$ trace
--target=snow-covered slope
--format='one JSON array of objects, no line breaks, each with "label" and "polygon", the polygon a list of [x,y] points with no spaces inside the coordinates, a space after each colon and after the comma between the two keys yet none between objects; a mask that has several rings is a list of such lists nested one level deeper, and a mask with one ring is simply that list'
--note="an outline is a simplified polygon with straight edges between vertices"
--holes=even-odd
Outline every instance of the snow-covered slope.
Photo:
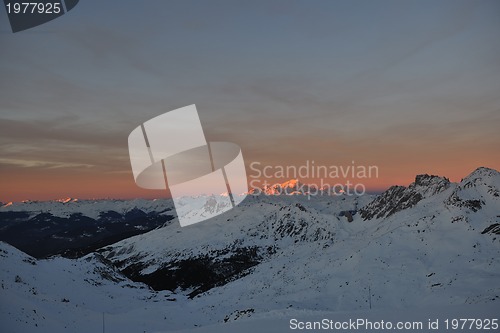
[{"label": "snow-covered slope", "polygon": [[[177,291],[192,296],[198,296],[209,304],[221,301],[222,313],[248,309],[263,312],[290,307],[335,311],[365,310],[371,298],[373,308],[395,308],[420,306],[483,303],[500,304],[500,240],[493,226],[500,221],[499,172],[481,167],[457,185],[437,176],[419,176],[409,188],[398,191],[390,190],[375,198],[336,197],[276,196],[251,197],[236,209],[199,225],[181,229],[174,223],[152,232],[124,240],[102,250],[103,254],[136,280],[147,282],[159,289],[177,287]],[[355,213],[350,224],[341,211],[356,211],[363,206],[362,212],[373,212],[370,217]],[[476,202],[481,202],[481,208],[467,204],[458,206],[457,202]]]},{"label": "snow-covered slope", "polygon": [[[500,306],[500,174],[493,169],[479,168],[458,183],[451,183],[445,178],[423,175],[407,188],[391,189],[379,196],[353,196],[251,195],[234,209],[207,221],[183,228],[174,220],[158,229],[123,240],[76,261],[59,258],[32,263],[9,246],[2,246],[9,254],[2,257],[2,281],[8,288],[2,289],[2,298],[11,301],[2,301],[2,317],[12,328],[22,324],[25,331],[43,319],[35,319],[33,309],[51,320],[47,327],[61,330],[61,324],[100,331],[84,321],[102,323],[102,311],[111,326],[127,331],[168,331],[201,327],[204,332],[274,328],[288,330],[287,320],[292,317],[304,318],[365,316],[376,319],[383,314],[395,319],[394,311],[410,318],[426,321],[426,318],[412,318],[410,314],[432,315],[431,310],[414,310],[432,307],[441,315],[450,309],[460,309],[454,313],[492,316]],[[110,260],[123,274],[136,281],[143,281],[161,292],[123,286],[141,286],[128,281],[111,281],[101,278],[102,285],[90,285],[85,280],[96,279],[93,267],[108,267],[111,276],[124,278],[99,258]],[[29,290],[37,287],[37,296]],[[18,274],[23,282],[15,282]]]},{"label": "snow-covered slope", "polygon": [[250,272],[250,268],[269,257],[279,248],[283,248],[304,242],[316,241],[326,244],[332,243],[333,237],[338,231],[336,226],[342,220],[346,221],[345,217],[339,217],[341,211],[354,210],[360,201],[365,202],[370,198],[342,197],[316,197],[310,200],[305,196],[262,196],[250,196],[242,203],[234,209],[210,220],[200,223],[200,226],[179,227],[178,223],[172,223],[153,232],[124,240],[100,251],[130,276],[160,288],[170,289],[180,286],[186,289],[185,293],[193,295],[229,281]]},{"label": "snow-covered slope", "polygon": [[[49,260],[37,260],[24,254],[7,244],[0,242],[0,263],[3,269],[0,274],[0,332],[39,332],[46,333],[69,332],[253,332],[289,332],[291,320],[304,323],[328,320],[342,322],[361,318],[366,321],[378,323],[382,320],[395,324],[401,322],[426,324],[428,319],[439,320],[442,329],[444,320],[452,318],[477,318],[488,319],[497,318],[498,312],[493,303],[480,303],[457,306],[428,306],[424,308],[394,309],[367,309],[344,312],[313,310],[298,306],[269,311],[261,311],[253,309],[235,309],[228,313],[223,299],[211,297],[189,299],[166,292],[155,292],[142,285],[129,281],[99,256],[91,255],[79,260],[56,258]],[[368,332],[378,331],[365,329],[360,325],[360,330]],[[408,331],[421,331],[417,329]]]},{"label": "snow-covered slope", "polygon": [[46,260],[37,260],[0,241],[0,322],[0,331],[12,333],[21,332],[103,332],[103,316],[106,332],[137,332],[174,328],[190,327],[189,316],[184,315],[186,308],[178,304],[186,303],[184,297],[166,292],[155,292],[150,290],[148,286],[130,281],[99,255],[93,254],[77,260],[54,258]]}]

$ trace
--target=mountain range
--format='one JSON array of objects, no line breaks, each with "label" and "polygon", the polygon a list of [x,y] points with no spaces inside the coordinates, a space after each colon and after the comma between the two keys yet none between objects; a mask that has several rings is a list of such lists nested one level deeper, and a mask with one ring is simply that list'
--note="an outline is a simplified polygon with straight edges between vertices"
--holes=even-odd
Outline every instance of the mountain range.
[{"label": "mountain range", "polygon": [[[4,243],[0,247],[2,295],[0,320],[9,332],[34,331],[37,326],[43,331],[98,331],[104,323],[116,330],[125,327],[149,331],[164,331],[216,327],[221,330],[230,322],[246,323],[277,322],[288,316],[317,316],[323,314],[371,314],[373,310],[385,315],[397,311],[416,313],[431,306],[442,310],[459,308],[468,312],[486,316],[498,312],[500,295],[500,172],[482,166],[456,184],[446,178],[430,175],[418,175],[408,187],[394,186],[379,195],[351,196],[268,195],[271,191],[249,196],[236,208],[202,223],[180,228],[169,200],[33,202],[5,205],[0,208],[0,240],[21,238],[28,230],[47,230],[47,250],[36,259]],[[118,225],[142,225],[147,221],[150,229],[100,246],[86,243],[87,251],[71,251],[50,248],[51,240],[69,230],[66,245],[79,239],[77,229],[71,229],[76,217],[78,226],[88,224],[96,227],[89,232],[97,234],[100,226]],[[13,244],[26,252],[35,251],[36,246]],[[298,182],[289,182],[283,186],[296,186]]]}]

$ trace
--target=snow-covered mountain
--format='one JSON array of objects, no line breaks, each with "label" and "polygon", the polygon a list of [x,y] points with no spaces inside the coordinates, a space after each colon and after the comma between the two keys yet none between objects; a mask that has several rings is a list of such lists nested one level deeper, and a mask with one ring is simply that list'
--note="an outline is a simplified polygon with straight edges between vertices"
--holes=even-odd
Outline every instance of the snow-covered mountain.
[{"label": "snow-covered mountain", "polygon": [[171,200],[89,200],[79,201],[72,199],[43,202],[29,202],[13,203],[0,207],[0,241],[4,241],[37,258],[41,258],[59,254],[69,257],[78,257],[89,253],[103,246],[114,243],[122,239],[146,232],[161,226],[173,219],[175,215]]},{"label": "snow-covered mountain", "polygon": [[[378,196],[364,196],[250,195],[236,208],[207,221],[183,228],[174,219],[155,230],[119,241],[77,261],[77,267],[88,257],[104,258],[128,279],[145,283],[159,292],[149,291],[149,296],[165,294],[177,302],[160,302],[156,305],[165,313],[174,314],[161,324],[164,331],[236,321],[304,315],[308,313],[317,316],[323,313],[366,313],[370,311],[391,312],[395,309],[412,314],[412,309],[434,307],[445,309],[470,305],[488,315],[500,305],[500,172],[480,167],[457,184],[438,176],[419,175],[409,187],[393,187]],[[23,309],[33,301],[28,289],[15,291],[23,300]],[[1,266],[12,267],[23,259],[15,255]],[[136,314],[144,312],[131,309],[143,307],[143,303],[132,301],[128,309]],[[155,330],[159,318],[145,315],[144,319],[136,317],[138,321],[151,320]],[[1,277],[16,287],[15,277]],[[76,262],[55,257],[53,261]],[[158,309],[148,301],[147,309]],[[18,305],[13,313],[23,313]],[[42,261],[42,265],[49,265],[49,261]],[[115,318],[124,318],[123,312]],[[92,289],[89,294],[100,291]]]},{"label": "snow-covered mountain", "polygon": [[[152,232],[127,239],[101,250],[102,254],[134,279],[146,282],[158,289],[173,289],[193,297],[197,295],[240,295],[226,302],[230,308],[257,308],[264,311],[291,306],[330,310],[352,310],[366,308],[368,300],[368,289],[372,290],[374,307],[400,307],[433,304],[456,304],[497,301],[500,294],[500,243],[495,232],[495,224],[500,223],[499,172],[481,167],[458,184],[437,176],[421,175],[408,188],[394,187],[376,197],[347,197],[265,196],[251,197],[234,210],[194,227],[180,228],[174,223]],[[351,224],[342,214],[345,210],[354,212]]]},{"label": "snow-covered mountain", "polygon": [[153,330],[162,330],[166,327],[181,328],[191,323],[188,316],[184,315],[185,307],[178,306],[186,300],[180,295],[174,295],[169,292],[154,292],[146,285],[131,281],[98,254],[90,254],[82,258],[74,260],[59,257],[42,260],[38,260],[23,253],[6,243],[0,242],[0,280],[1,284],[0,295],[0,332],[22,332],[83,332],[103,332],[103,322],[107,332],[140,332]]},{"label": "snow-covered mountain", "polygon": [[299,179],[291,179],[287,181],[282,183],[269,184],[265,184],[260,188],[253,188],[247,193],[254,195],[258,195],[262,194],[267,195],[306,195],[310,194],[315,195],[339,195],[344,193],[344,188],[340,188],[340,184],[338,188],[329,188],[328,184],[322,188],[318,188],[317,185],[306,184],[299,181]]},{"label": "snow-covered mountain", "polygon": [[[26,255],[7,244],[0,242],[0,284],[0,328],[2,332],[38,332],[47,333],[70,332],[240,332],[289,332],[291,317],[303,321],[321,321],[325,318],[334,319],[340,323],[359,318],[372,322],[385,321],[395,323],[403,321],[414,323],[420,320],[424,325],[427,318],[443,321],[450,318],[496,318],[498,313],[495,307],[488,303],[481,303],[443,307],[432,305],[425,308],[389,309],[366,309],[355,311],[340,312],[313,310],[298,306],[264,312],[252,308],[228,310],[228,306],[222,306],[227,299],[216,297],[200,297],[193,299],[165,291],[153,291],[143,284],[130,281],[99,255],[92,254],[77,260],[58,258],[39,260]],[[360,327],[369,333],[373,330]],[[224,295],[230,300],[234,295]]]},{"label": "snow-covered mountain", "polygon": [[414,206],[421,200],[435,195],[445,190],[450,187],[450,182],[447,178],[424,174],[426,175],[418,175],[413,183],[410,184],[407,188],[403,186],[393,186],[379,196],[369,204],[360,210],[361,215],[365,220],[375,218],[373,217],[379,218],[388,217],[397,212]]},{"label": "snow-covered mountain", "polygon": [[108,199],[80,200],[72,198],[65,198],[52,201],[32,201],[28,200],[20,202],[9,202],[0,207],[0,213],[5,212],[24,212],[29,214],[29,216],[34,216],[40,213],[49,213],[54,216],[63,218],[67,218],[74,214],[79,214],[93,219],[97,219],[101,216],[103,212],[113,211],[123,215],[135,209],[138,209],[146,213],[167,213],[172,210],[173,204],[171,200],[167,199],[155,199],[151,200],[143,199],[124,200]]}]

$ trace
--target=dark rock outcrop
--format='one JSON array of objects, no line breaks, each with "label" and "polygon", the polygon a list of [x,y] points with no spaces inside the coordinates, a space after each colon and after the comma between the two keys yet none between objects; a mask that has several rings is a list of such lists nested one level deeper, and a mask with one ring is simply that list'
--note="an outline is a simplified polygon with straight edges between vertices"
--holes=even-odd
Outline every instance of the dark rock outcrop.
[{"label": "dark rock outcrop", "polygon": [[401,186],[393,186],[376,198],[366,206],[360,209],[360,215],[365,220],[369,220],[375,218],[381,218],[388,217],[400,211],[414,206],[423,199],[442,192],[450,186],[450,182],[448,178],[425,174],[423,175],[417,175],[415,181],[407,187]]}]

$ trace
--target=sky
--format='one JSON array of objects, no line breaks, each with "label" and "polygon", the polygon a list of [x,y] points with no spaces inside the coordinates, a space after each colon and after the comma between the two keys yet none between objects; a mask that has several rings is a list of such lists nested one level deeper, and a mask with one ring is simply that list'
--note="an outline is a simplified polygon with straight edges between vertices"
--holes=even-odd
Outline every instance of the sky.
[{"label": "sky", "polygon": [[378,178],[363,179],[368,191],[381,191],[392,185],[409,185],[419,173],[437,174],[458,181],[479,166],[500,169],[500,1],[172,1],[164,0],[108,1],[84,0],[65,15],[45,24],[22,32],[11,33],[4,8],[0,12],[0,201],[47,200],[65,197],[88,198],[151,198],[165,196],[165,191],[139,189],[133,179],[126,140],[131,131],[142,123],[162,113],[196,103],[207,141],[231,141],[241,146],[249,179],[255,175],[249,165],[256,162],[263,166],[300,166],[311,160],[317,165],[374,165],[378,167]]}]

